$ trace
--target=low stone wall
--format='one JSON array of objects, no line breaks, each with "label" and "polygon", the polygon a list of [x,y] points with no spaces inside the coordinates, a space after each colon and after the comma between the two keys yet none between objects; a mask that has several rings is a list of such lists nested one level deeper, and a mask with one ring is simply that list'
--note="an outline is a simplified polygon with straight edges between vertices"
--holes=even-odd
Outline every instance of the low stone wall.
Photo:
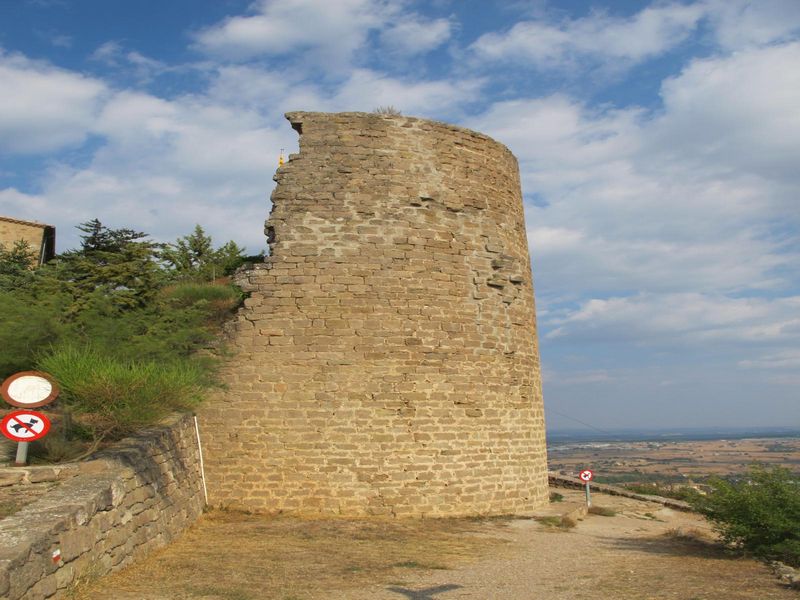
[{"label": "low stone wall", "polygon": [[202,514],[204,503],[198,448],[192,415],[180,415],[172,418],[160,427],[147,430],[120,443],[94,460],[80,465],[79,473],[63,481],[50,494],[23,508],[16,514],[0,521],[0,598],[11,600],[35,600],[64,597],[67,590],[78,578],[100,576],[117,569],[155,548],[165,545]]},{"label": "low stone wall", "polygon": [[[656,503],[660,504],[668,508],[688,512],[693,510],[689,503],[675,499],[652,495],[639,494],[618,486],[593,482],[591,484],[591,490],[612,495],[626,497],[638,500]],[[578,488],[583,489],[586,483],[577,478],[568,477],[551,472],[548,476],[550,487]]]}]

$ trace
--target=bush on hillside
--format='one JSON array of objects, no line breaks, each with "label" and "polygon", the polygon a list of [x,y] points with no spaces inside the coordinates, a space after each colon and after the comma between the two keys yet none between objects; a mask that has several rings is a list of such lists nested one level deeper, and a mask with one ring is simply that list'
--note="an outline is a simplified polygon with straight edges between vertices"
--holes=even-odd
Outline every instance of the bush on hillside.
[{"label": "bush on hillside", "polygon": [[139,428],[156,422],[173,411],[192,408],[200,401],[204,389],[211,385],[209,371],[200,359],[176,358],[169,362],[148,360],[133,361],[111,356],[89,345],[72,347],[68,345],[57,349],[41,358],[36,365],[39,369],[50,374],[58,381],[61,388],[60,405],[74,417],[82,434],[89,435],[95,444],[111,439],[117,439]]},{"label": "bush on hillside", "polygon": [[756,465],[752,467],[747,478],[737,482],[716,478],[708,480],[713,492],[692,501],[695,508],[713,522],[725,542],[732,546],[762,558],[778,560],[800,567],[800,478],[784,468],[776,467],[768,468]]},{"label": "bush on hillside", "polygon": [[681,501],[692,502],[698,498],[701,494],[696,490],[687,486],[678,486],[670,484],[661,484],[653,482],[654,483],[642,483],[638,484],[634,483],[624,485],[625,488],[633,492],[646,495],[653,495],[668,498],[676,499]]},{"label": "bush on hillside", "polygon": [[52,296],[39,302],[32,302],[30,296],[0,290],[0,366],[0,380],[18,371],[32,369],[37,353],[53,344],[63,336],[67,328],[62,321],[61,316],[64,304],[58,296]]},{"label": "bush on hillside", "polygon": [[[0,380],[15,372],[37,368],[51,373],[64,391],[54,407],[54,433],[35,445],[47,461],[74,459],[109,441],[155,422],[173,410],[192,407],[212,381],[214,359],[207,350],[213,347],[221,326],[243,299],[243,294],[222,276],[244,262],[243,250],[232,241],[217,249],[198,225],[194,233],[169,245],[152,242],[145,233],[129,229],[110,229],[95,219],[80,225],[81,246],[63,253],[43,266],[32,269],[30,248],[21,243],[8,249],[0,245]],[[169,261],[165,249],[174,251]]]}]

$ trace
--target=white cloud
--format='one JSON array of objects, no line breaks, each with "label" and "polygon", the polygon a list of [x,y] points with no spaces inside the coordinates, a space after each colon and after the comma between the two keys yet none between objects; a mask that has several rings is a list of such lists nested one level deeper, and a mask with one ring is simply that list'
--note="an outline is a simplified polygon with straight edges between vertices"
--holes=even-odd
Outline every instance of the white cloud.
[{"label": "white cloud", "polygon": [[623,69],[669,52],[697,32],[701,23],[708,22],[714,40],[720,49],[727,52],[789,41],[800,31],[800,4],[795,0],[701,0],[691,3],[654,4],[628,17],[615,17],[598,10],[582,18],[555,20],[540,11],[536,18],[519,22],[505,32],[492,32],[481,35],[470,47],[476,58],[486,62],[504,61],[540,69],[561,69],[602,65],[613,70]]},{"label": "white cloud", "polygon": [[89,165],[80,169],[62,165],[49,171],[41,194],[71,208],[63,222],[72,224],[94,217],[118,226],[128,223],[132,214],[138,215],[136,226],[160,239],[171,239],[190,230],[195,223],[205,224],[219,241],[234,238],[256,250],[264,246],[263,223],[268,211],[268,197],[280,148],[296,146],[296,134],[279,122],[268,122],[258,113],[213,102],[201,96],[184,96],[169,101],[143,93],[120,92],[109,100],[96,122],[94,132],[106,139],[105,145],[96,151]]},{"label": "white cloud", "polygon": [[89,58],[112,66],[118,64],[120,56],[123,54],[123,48],[117,41],[107,41],[94,50]]},{"label": "white cloud", "polygon": [[[792,349],[772,354],[764,355],[754,359],[743,360],[739,362],[739,366],[750,369],[785,369],[800,370],[800,350]],[[797,379],[800,380],[800,375]]]},{"label": "white cloud", "polygon": [[614,297],[606,299],[591,299],[562,317],[554,317],[550,324],[555,327],[546,336],[551,339],[568,337],[574,339],[621,339],[638,340],[641,344],[677,343],[721,343],[738,342],[761,343],[786,343],[800,341],[800,296],[774,299],[754,298],[735,298],[688,293],[655,295],[645,293],[630,297]]},{"label": "white cloud", "polygon": [[369,32],[383,26],[396,12],[396,3],[386,0],[338,0],[334,2],[323,2],[319,0],[262,0],[254,5],[254,15],[230,17],[215,25],[197,33],[195,37],[197,48],[211,55],[236,60],[262,55],[284,55],[304,50],[314,50],[319,58],[327,64],[340,66],[347,63],[354,52],[365,43]]},{"label": "white cloud", "polygon": [[271,71],[252,66],[237,65],[221,67],[209,89],[209,95],[215,102],[245,107],[276,120],[280,119],[282,113],[294,110],[321,111],[371,111],[382,105],[393,105],[407,115],[434,116],[457,113],[465,105],[477,99],[485,80],[473,78],[430,80],[392,77],[378,71],[367,69],[353,69],[337,86],[326,88],[314,83],[294,80],[291,73]]},{"label": "white cloud", "polygon": [[607,370],[597,370],[570,372],[556,372],[552,370],[547,370],[543,372],[543,381],[546,386],[566,386],[588,384],[601,384],[620,380],[619,376],[612,376]]},{"label": "white cloud", "polygon": [[163,62],[146,56],[134,50],[127,50],[119,43],[112,40],[104,43],[100,46],[89,56],[90,60],[101,63],[114,70],[115,74],[130,74],[140,83],[150,82],[155,77],[166,73],[183,70],[188,67],[176,67],[170,66]]},{"label": "white cloud", "polygon": [[402,55],[415,55],[428,52],[447,42],[450,38],[452,25],[450,20],[442,18],[428,21],[421,18],[417,15],[411,15],[394,22],[380,34],[382,44],[390,50]]},{"label": "white cloud", "polygon": [[0,153],[27,153],[48,152],[80,144],[85,140],[92,122],[107,91],[106,86],[100,81],[20,56],[0,53],[0,89],[7,91],[0,95]]},{"label": "white cloud", "polygon": [[720,45],[727,50],[734,50],[756,45],[763,45],[787,40],[791,35],[800,31],[800,4],[795,0],[703,0],[702,4],[705,8],[714,30],[715,35]]},{"label": "white cloud", "polygon": [[584,233],[564,227],[536,227],[528,230],[528,240],[530,245],[540,253],[545,252],[557,252],[572,249],[578,249],[583,247],[584,239]]},{"label": "white cloud", "polygon": [[441,115],[448,111],[454,111],[465,104],[475,100],[484,82],[480,79],[468,78],[457,80],[406,80],[390,77],[375,71],[363,69],[355,69],[328,102],[328,110],[353,110],[370,111],[378,106],[393,105],[407,115]]},{"label": "white cloud", "polygon": [[666,156],[672,155],[679,161],[693,160],[701,170],[748,172],[765,177],[784,178],[796,174],[800,148],[800,56],[800,41],[786,44],[737,52],[729,57],[693,61],[676,77],[665,81],[662,86],[664,116],[654,123],[652,139]]},{"label": "white cloud", "polygon": [[579,19],[566,19],[557,23],[542,19],[521,21],[505,32],[483,34],[470,48],[479,59],[487,61],[506,61],[545,69],[562,68],[586,62],[593,64],[618,61],[618,66],[628,66],[667,52],[687,39],[693,32],[704,13],[702,6],[673,3],[648,7],[629,17],[613,17],[603,13],[595,13]]},{"label": "white cloud", "polygon": [[[284,57],[289,63],[304,62],[341,75],[351,63],[364,63],[363,55],[378,52],[386,59],[387,54],[394,58],[413,56],[429,52],[447,42],[452,34],[453,23],[447,18],[429,18],[407,10],[407,0],[338,0],[334,2],[324,2],[320,0],[260,0],[251,7],[251,14],[243,16],[232,16],[194,34],[195,47],[210,56],[225,60],[244,61],[263,56]],[[373,47],[372,34],[377,34],[379,50]]]},{"label": "white cloud", "polygon": [[485,113],[467,124],[508,144],[519,158],[524,192],[536,195],[537,203],[527,207],[532,254],[539,281],[557,297],[568,292],[613,293],[621,289],[675,292],[698,291],[713,293],[786,287],[800,260],[797,249],[786,238],[772,233],[776,223],[791,227],[800,226],[796,194],[800,182],[800,75],[790,65],[800,64],[800,45],[794,43],[740,52],[732,56],[694,62],[663,85],[664,110],[652,115],[635,107],[622,110],[592,109],[563,95],[496,103]]}]

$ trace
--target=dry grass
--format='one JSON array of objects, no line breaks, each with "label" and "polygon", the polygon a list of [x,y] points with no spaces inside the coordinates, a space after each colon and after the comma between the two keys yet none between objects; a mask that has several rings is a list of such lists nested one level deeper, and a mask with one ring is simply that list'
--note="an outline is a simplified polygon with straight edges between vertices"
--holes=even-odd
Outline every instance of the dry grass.
[{"label": "dry grass", "polygon": [[506,542],[496,535],[506,526],[503,520],[434,519],[430,520],[303,520],[283,517],[269,518],[234,512],[212,511],[168,548],[158,551],[131,567],[96,582],[79,586],[72,594],[76,600],[113,597],[121,599],[168,598],[243,600],[318,598],[335,590],[377,582],[401,583],[411,571],[446,569],[486,554]]},{"label": "dry grass", "polygon": [[698,544],[707,544],[715,541],[714,537],[710,532],[702,530],[698,528],[690,527],[675,527],[667,530],[663,535],[671,540]]},{"label": "dry grass", "polygon": [[540,523],[550,528],[569,529],[576,527],[578,523],[573,519],[566,516],[546,516],[542,517],[537,517],[536,520]]},{"label": "dry grass", "polygon": [[589,514],[602,516],[611,517],[615,516],[617,513],[615,510],[605,507],[594,505],[588,508],[588,512]]}]

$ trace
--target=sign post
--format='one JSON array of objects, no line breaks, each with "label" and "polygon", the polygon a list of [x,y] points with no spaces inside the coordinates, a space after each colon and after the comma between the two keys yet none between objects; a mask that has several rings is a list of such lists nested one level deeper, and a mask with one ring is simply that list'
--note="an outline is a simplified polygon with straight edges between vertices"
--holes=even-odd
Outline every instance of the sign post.
[{"label": "sign post", "polygon": [[15,466],[26,466],[27,462],[29,442],[18,442],[17,449],[15,457]]},{"label": "sign post", "polygon": [[18,443],[15,466],[26,466],[29,443],[46,435],[50,428],[50,421],[44,414],[30,410],[52,403],[58,396],[60,391],[54,380],[45,373],[34,371],[23,371],[10,376],[3,381],[0,387],[0,395],[8,404],[25,410],[15,411],[7,415],[0,423],[0,432],[6,437]]},{"label": "sign post", "polygon": [[591,501],[590,482],[593,478],[593,473],[590,469],[586,469],[581,471],[579,475],[580,479],[585,482],[585,488],[586,504],[589,508],[592,506]]}]

